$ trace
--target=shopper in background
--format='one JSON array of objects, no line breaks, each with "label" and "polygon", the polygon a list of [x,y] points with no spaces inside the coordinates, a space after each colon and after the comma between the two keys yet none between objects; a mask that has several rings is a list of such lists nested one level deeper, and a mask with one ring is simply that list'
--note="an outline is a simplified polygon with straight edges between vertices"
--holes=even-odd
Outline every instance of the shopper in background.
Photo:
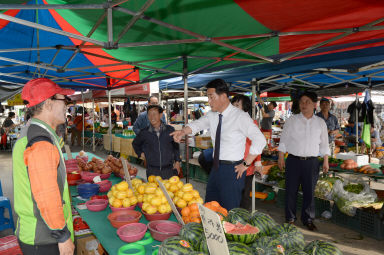
[{"label": "shopper in background", "polygon": [[340,128],[337,117],[334,115],[330,113],[330,103],[329,99],[323,97],[320,101],[320,107],[321,111],[316,114],[316,115],[324,120],[327,126],[328,132],[328,139],[329,143],[333,142],[334,141],[337,134],[339,134],[339,130]]},{"label": "shopper in background", "polygon": [[75,142],[76,139],[77,141],[77,145],[80,146],[81,146],[82,143],[81,142],[83,126],[83,116],[82,114],[78,114],[74,120],[72,125],[71,128],[71,146],[74,146]]},{"label": "shopper in background", "polygon": [[14,209],[18,217],[15,235],[17,236],[23,255],[37,254],[42,255],[73,255],[75,250],[70,196],[66,176],[66,169],[64,159],[55,130],[58,125],[65,123],[66,117],[66,111],[67,95],[74,94],[73,90],[62,88],[47,78],[38,78],[27,82],[22,91],[22,99],[26,101],[28,109],[32,117],[28,130],[17,141],[13,149],[13,176],[14,198]]},{"label": "shopper in background", "polygon": [[[261,155],[258,155],[255,160],[251,163],[250,167],[246,171],[246,176],[244,188],[242,197],[240,207],[244,208],[248,210],[251,208],[251,202],[250,193],[252,189],[252,182],[255,171],[261,172],[262,168],[261,159]],[[245,112],[250,113],[252,106],[251,100],[245,95],[238,94],[233,97],[231,101],[232,105],[244,111]],[[244,160],[247,158],[252,143],[250,139],[247,138],[245,147]],[[257,120],[254,120],[254,122],[257,126]]]},{"label": "shopper in background", "polygon": [[257,93],[258,102],[262,105],[261,109],[262,117],[263,117],[260,125],[261,127],[261,131],[264,132],[272,132],[272,125],[273,119],[275,115],[275,111],[274,110],[277,106],[276,102],[270,102],[267,106],[264,102],[261,97],[259,93]]},{"label": "shopper in background", "polygon": [[[299,98],[300,114],[292,115],[285,123],[278,148],[279,152],[278,163],[280,169],[285,169],[286,194],[285,201],[285,218],[288,223],[293,224],[296,219],[296,204],[299,187],[301,185],[303,193],[303,201],[301,215],[301,221],[309,230],[313,231],[317,229],[313,222],[315,215],[314,191],[319,175],[319,163],[318,156],[323,156],[323,172],[327,173],[329,168],[328,161],[328,157],[330,153],[328,142],[328,136],[327,127],[323,119],[313,114],[317,103],[317,95],[313,92],[304,92]],[[285,162],[284,153],[289,153]]]},{"label": "shopper in background", "polygon": [[147,109],[147,115],[150,122],[150,126],[141,130],[134,140],[132,145],[138,157],[145,158],[147,167],[147,178],[151,175],[160,176],[164,179],[168,179],[173,176],[177,176],[180,172],[181,169],[180,160],[179,144],[175,143],[170,135],[175,130],[172,126],[164,124],[161,120],[163,113],[162,107],[158,105],[149,105]]},{"label": "shopper in background", "polygon": [[[150,126],[150,122],[147,115],[147,111],[143,111],[145,112],[140,113],[135,122],[134,121],[133,130],[136,135],[138,135],[139,134],[141,130]],[[158,105],[159,103],[158,98],[154,96],[150,96],[148,99],[148,107],[151,105]],[[161,121],[165,124],[167,123],[163,114],[162,113]]]}]

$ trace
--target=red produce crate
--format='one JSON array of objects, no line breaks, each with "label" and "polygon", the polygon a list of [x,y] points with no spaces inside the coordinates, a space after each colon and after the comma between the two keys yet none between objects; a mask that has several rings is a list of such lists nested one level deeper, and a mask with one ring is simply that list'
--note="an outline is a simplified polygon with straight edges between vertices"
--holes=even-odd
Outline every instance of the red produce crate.
[{"label": "red produce crate", "polygon": [[0,239],[0,255],[22,255],[22,253],[17,240],[17,237],[13,235],[12,235],[1,238]]}]

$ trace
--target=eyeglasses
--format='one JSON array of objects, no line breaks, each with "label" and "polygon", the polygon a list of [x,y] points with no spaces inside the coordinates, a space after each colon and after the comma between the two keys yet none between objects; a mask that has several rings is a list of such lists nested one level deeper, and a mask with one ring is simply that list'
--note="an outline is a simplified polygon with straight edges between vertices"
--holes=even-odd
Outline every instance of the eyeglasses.
[{"label": "eyeglasses", "polygon": [[53,96],[49,99],[53,100],[64,101],[65,105],[68,105],[71,101],[71,99],[70,98],[66,96],[63,98],[57,98],[54,96]]}]

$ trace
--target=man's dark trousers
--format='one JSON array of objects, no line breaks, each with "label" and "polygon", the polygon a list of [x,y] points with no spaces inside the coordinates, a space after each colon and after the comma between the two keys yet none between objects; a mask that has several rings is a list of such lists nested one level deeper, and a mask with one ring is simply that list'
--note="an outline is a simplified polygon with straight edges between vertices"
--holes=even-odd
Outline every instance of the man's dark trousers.
[{"label": "man's dark trousers", "polygon": [[212,169],[210,173],[206,190],[205,202],[216,201],[222,206],[228,210],[235,208],[240,207],[240,204],[246,176],[246,172],[244,172],[241,178],[237,179],[237,174],[234,167],[240,163],[232,164],[224,164],[220,163],[217,170]]},{"label": "man's dark trousers", "polygon": [[169,166],[162,166],[160,171],[160,167],[157,167],[147,166],[146,175],[147,173],[147,178],[152,175],[157,176],[161,176],[162,179],[168,179],[172,177],[173,176],[177,176],[178,174],[177,170],[173,168],[173,165],[169,165]]},{"label": "man's dark trousers", "polygon": [[296,157],[289,155],[286,161],[286,168],[285,172],[286,182],[285,213],[286,221],[296,220],[296,205],[298,192],[300,184],[302,188],[303,194],[303,202],[302,206],[301,219],[304,225],[312,221],[315,217],[314,190],[318,179],[319,173],[319,162],[317,157],[305,160],[300,159]]}]

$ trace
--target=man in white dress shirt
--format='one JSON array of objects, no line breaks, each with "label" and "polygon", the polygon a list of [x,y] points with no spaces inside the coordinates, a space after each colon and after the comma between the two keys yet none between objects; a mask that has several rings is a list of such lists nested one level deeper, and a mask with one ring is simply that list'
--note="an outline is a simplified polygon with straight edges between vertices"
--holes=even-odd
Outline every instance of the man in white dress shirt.
[{"label": "man in white dress shirt", "polygon": [[[261,153],[266,144],[265,138],[253,121],[247,113],[233,106],[228,98],[229,90],[225,81],[221,79],[217,79],[207,83],[207,93],[208,99],[211,109],[206,115],[195,121],[187,125],[182,130],[171,133],[176,142],[180,142],[181,138],[189,134],[195,134],[200,131],[206,129],[210,130],[212,141],[214,146],[213,167],[208,180],[205,202],[214,201],[218,201],[222,206],[228,210],[239,207],[242,195],[242,191],[244,187],[245,177],[244,173],[257,156]],[[246,140],[247,136],[252,142],[247,158],[243,161]]]},{"label": "man in white dress shirt", "polygon": [[[286,186],[285,209],[286,222],[293,224],[296,219],[296,201],[300,184],[303,192],[303,202],[301,215],[301,219],[303,223],[309,230],[313,231],[317,229],[313,222],[315,216],[314,199],[314,191],[319,175],[319,165],[318,156],[324,156],[323,170],[325,173],[329,170],[328,159],[330,152],[328,142],[328,136],[327,127],[325,121],[313,113],[316,108],[317,98],[316,93],[310,92],[304,92],[299,99],[299,105],[301,113],[291,116],[285,123],[278,148],[279,152],[278,164],[281,169],[285,168]],[[287,151],[288,155],[285,162],[284,155]]]}]

